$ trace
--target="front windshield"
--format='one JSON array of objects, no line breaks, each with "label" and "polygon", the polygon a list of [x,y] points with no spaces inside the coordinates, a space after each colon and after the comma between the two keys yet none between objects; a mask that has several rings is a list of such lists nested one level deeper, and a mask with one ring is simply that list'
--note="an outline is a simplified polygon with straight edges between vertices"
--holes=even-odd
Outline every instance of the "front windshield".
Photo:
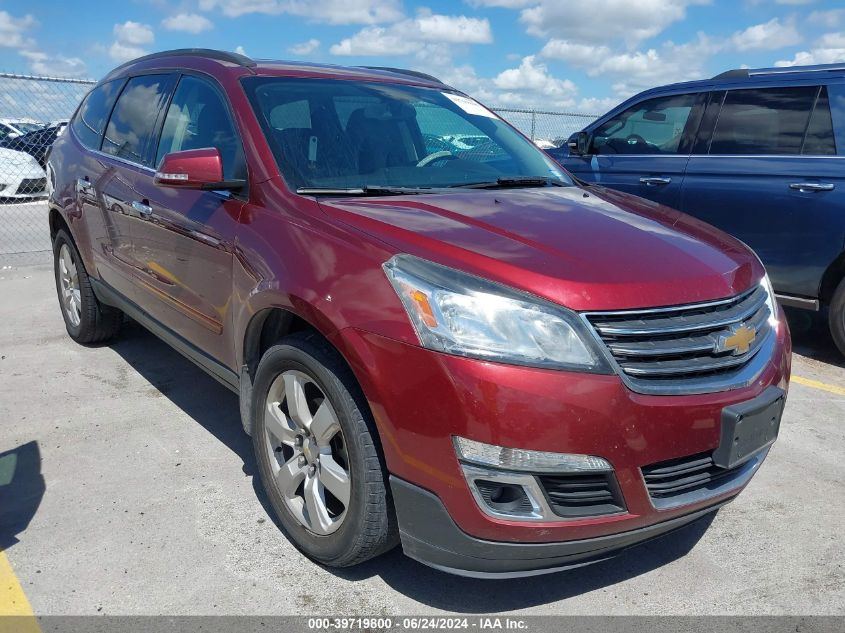
[{"label": "front windshield", "polygon": [[337,80],[253,77],[243,80],[246,91],[261,123],[283,176],[293,189],[309,188],[340,189],[368,187],[400,187],[423,188],[452,187],[509,179],[539,178],[567,184],[573,183],[562,169],[541,151],[494,114],[476,102],[459,94],[416,86]]}]

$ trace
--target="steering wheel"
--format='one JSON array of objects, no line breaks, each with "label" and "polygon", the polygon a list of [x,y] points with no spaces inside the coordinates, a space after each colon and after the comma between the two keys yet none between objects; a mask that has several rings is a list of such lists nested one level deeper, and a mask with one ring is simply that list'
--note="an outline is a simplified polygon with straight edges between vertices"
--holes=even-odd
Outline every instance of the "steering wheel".
[{"label": "steering wheel", "polygon": [[626,143],[630,145],[636,145],[643,144],[643,145],[647,144],[644,138],[637,134],[630,134],[625,140]]},{"label": "steering wheel", "polygon": [[426,167],[439,160],[452,160],[460,158],[450,152],[445,150],[435,152],[421,159],[416,165],[418,167]]}]

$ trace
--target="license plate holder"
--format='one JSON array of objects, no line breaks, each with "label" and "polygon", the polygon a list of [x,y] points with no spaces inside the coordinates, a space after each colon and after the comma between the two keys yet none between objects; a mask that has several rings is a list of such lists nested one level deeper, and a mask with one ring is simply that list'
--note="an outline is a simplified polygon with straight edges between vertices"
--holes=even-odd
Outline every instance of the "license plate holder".
[{"label": "license plate holder", "polygon": [[773,443],[777,437],[785,401],[785,392],[778,387],[770,386],[762,394],[751,400],[723,408],[721,415],[721,434],[720,445],[714,452],[712,457],[715,465],[722,468],[730,469],[742,463]]}]

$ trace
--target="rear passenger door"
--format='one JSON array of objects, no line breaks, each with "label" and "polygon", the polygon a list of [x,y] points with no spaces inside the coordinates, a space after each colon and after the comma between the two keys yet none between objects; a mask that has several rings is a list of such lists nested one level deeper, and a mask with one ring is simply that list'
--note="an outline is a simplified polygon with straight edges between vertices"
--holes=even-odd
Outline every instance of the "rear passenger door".
[{"label": "rear passenger door", "polygon": [[564,167],[581,179],[653,200],[671,207],[678,207],[682,180],[706,93],[690,93],[657,97],[641,101],[602,122],[592,131],[588,153],[584,155],[571,155],[561,161]]},{"label": "rear passenger door", "polygon": [[[233,361],[233,345],[226,324],[230,322],[233,248],[239,217],[245,197],[225,192],[160,187],[154,183],[154,172],[138,174],[135,183],[138,199],[145,209],[133,229],[135,257],[140,263],[140,299],[142,307],[161,324],[225,365]],[[166,153],[213,147],[220,151],[225,180],[246,180],[247,176],[243,149],[226,98],[210,79],[182,74],[167,110],[157,147],[152,154],[153,164],[158,165]]]},{"label": "rear passenger door", "polygon": [[778,294],[816,298],[823,272],[843,249],[843,209],[845,205],[845,176],[842,159],[837,159],[828,89],[824,86],[788,86],[729,90],[713,93],[688,165],[681,196],[681,210],[714,225],[739,238],[753,248],[766,266]]}]

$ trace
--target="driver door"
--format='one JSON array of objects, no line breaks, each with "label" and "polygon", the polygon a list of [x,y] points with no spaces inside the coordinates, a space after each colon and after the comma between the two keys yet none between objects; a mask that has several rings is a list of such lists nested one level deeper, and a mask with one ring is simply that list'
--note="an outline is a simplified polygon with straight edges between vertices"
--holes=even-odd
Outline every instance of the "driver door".
[{"label": "driver door", "polygon": [[599,123],[592,132],[588,152],[583,155],[571,155],[562,162],[568,170],[581,179],[646,198],[677,209],[680,199],[681,186],[692,143],[701,115],[705,93],[693,93],[658,97],[639,102]]}]

